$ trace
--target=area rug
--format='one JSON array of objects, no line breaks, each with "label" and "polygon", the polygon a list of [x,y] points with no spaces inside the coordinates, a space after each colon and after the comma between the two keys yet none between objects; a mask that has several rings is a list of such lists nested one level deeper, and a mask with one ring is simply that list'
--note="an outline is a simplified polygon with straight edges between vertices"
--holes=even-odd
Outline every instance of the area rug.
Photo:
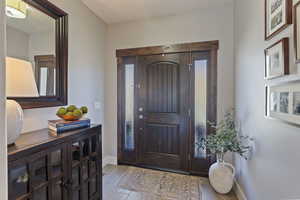
[{"label": "area rug", "polygon": [[152,170],[130,167],[125,174],[121,179],[118,184],[119,187],[123,189],[136,192],[145,193],[156,195],[161,197],[161,199],[184,200],[201,200],[201,191],[200,187],[201,181],[199,178],[195,177],[166,172]]}]

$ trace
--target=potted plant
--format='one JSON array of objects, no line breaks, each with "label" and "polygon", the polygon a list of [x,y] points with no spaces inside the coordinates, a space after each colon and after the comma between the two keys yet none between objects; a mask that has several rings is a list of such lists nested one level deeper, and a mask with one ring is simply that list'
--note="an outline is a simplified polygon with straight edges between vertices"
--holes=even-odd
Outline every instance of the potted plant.
[{"label": "potted plant", "polygon": [[217,158],[217,162],[212,165],[209,170],[209,179],[210,183],[215,190],[221,194],[225,194],[231,191],[234,182],[235,170],[234,166],[224,161],[224,155],[229,152],[237,153],[246,159],[247,159],[246,154],[249,150],[250,146],[246,144],[252,139],[247,136],[239,136],[235,123],[233,111],[226,113],[226,114],[223,120],[216,125],[210,124],[215,130],[215,134],[209,135],[205,138],[201,139],[200,143],[198,143],[198,147],[207,150],[211,154]]}]

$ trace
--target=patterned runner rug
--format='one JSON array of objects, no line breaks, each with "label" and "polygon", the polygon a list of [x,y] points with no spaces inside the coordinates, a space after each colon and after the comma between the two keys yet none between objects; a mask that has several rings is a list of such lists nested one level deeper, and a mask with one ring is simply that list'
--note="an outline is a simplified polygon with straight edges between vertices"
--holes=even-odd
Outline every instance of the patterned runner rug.
[{"label": "patterned runner rug", "polygon": [[159,196],[163,199],[178,200],[201,200],[201,178],[192,176],[189,176],[172,173],[152,170],[139,168],[129,167],[125,175],[121,179],[118,184],[120,188],[136,192],[143,192],[148,193]]}]

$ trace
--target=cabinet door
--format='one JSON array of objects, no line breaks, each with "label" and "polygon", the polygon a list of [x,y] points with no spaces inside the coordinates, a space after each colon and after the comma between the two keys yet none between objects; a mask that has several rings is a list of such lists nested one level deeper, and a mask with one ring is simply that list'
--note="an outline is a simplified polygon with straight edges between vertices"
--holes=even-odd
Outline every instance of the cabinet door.
[{"label": "cabinet door", "polygon": [[70,199],[75,200],[88,200],[93,199],[97,200],[101,199],[102,175],[101,150],[101,142],[99,136],[96,134],[92,134],[73,141],[70,145],[71,166],[72,168],[70,178],[71,176],[71,181]]},{"label": "cabinet door", "polygon": [[56,147],[37,153],[23,159],[21,159],[9,164],[9,181],[9,199],[12,200],[28,200],[66,200],[66,192],[64,187],[65,171],[66,167],[63,161],[66,157],[66,147],[63,145],[61,145]]}]

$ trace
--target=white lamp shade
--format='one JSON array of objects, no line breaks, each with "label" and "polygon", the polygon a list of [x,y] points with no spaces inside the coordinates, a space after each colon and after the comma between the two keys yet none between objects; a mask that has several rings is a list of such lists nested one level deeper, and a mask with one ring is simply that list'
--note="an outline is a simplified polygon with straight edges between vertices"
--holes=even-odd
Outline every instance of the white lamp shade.
[{"label": "white lamp shade", "polygon": [[7,97],[38,97],[39,95],[37,88],[37,87],[34,76],[32,65],[30,62],[23,60],[10,57],[6,57],[6,87]]}]

